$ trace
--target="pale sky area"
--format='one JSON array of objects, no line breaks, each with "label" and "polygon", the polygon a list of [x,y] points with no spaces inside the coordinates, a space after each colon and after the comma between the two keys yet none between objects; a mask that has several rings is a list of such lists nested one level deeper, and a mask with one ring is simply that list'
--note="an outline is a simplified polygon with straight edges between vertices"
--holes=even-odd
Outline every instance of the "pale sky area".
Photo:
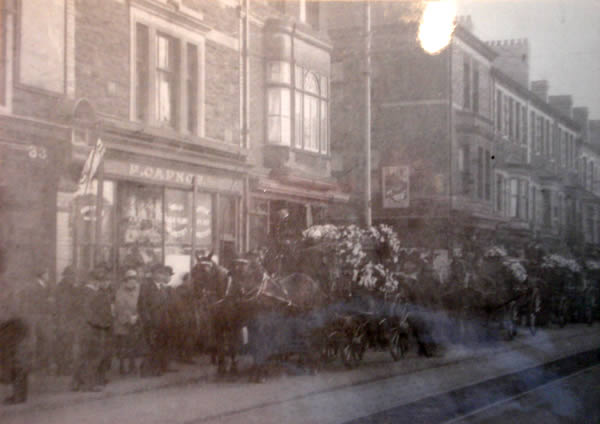
[{"label": "pale sky area", "polygon": [[575,106],[588,106],[591,119],[600,119],[600,0],[457,0],[458,15],[471,15],[473,21],[475,35],[484,40],[491,40],[525,38],[529,40],[531,64],[530,71],[530,80],[547,79],[550,85],[549,95],[572,94]]}]

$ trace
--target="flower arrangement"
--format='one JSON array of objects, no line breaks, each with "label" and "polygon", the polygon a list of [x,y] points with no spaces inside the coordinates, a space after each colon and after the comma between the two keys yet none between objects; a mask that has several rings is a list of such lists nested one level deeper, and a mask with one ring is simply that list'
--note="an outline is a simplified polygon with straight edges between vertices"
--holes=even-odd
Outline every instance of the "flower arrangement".
[{"label": "flower arrangement", "polygon": [[542,268],[562,268],[572,272],[577,273],[581,272],[581,268],[579,264],[575,260],[566,258],[564,256],[557,254],[552,254],[544,256],[542,264]]},{"label": "flower arrangement", "polygon": [[503,259],[503,265],[507,267],[514,277],[519,283],[523,283],[527,278],[527,272],[525,268],[519,260],[514,258],[507,257]]},{"label": "flower arrangement", "polygon": [[493,257],[498,257],[503,258],[509,256],[503,246],[493,246],[489,248],[484,252],[484,257],[492,258]]},{"label": "flower arrangement", "polygon": [[[313,226],[307,229],[302,234],[305,241],[310,243],[321,242],[333,242],[337,257],[340,258],[340,266],[347,271],[341,275],[350,276],[350,281],[345,282],[346,284],[352,282],[368,289],[375,290],[393,291],[397,288],[398,283],[391,269],[392,265],[398,262],[398,257],[401,250],[401,244],[397,235],[392,228],[386,225],[371,226],[366,230],[355,225],[343,226],[336,226],[328,224]],[[373,249],[377,255],[371,255]]]}]

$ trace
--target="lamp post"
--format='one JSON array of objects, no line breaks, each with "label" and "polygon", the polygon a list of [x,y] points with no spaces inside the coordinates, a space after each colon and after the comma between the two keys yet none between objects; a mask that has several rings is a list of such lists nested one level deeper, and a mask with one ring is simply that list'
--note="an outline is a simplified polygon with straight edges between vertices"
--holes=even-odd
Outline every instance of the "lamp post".
[{"label": "lamp post", "polygon": [[370,73],[371,63],[370,51],[371,39],[371,19],[370,0],[365,0],[365,14],[364,18],[365,44],[365,68],[364,72],[365,78],[365,164],[365,192],[364,207],[365,225],[369,228],[372,224],[372,193],[371,184],[371,77]]}]

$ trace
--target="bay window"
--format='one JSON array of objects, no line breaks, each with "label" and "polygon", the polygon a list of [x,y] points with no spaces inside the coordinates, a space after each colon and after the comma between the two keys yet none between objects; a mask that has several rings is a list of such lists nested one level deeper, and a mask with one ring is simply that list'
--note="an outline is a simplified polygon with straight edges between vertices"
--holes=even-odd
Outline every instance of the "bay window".
[{"label": "bay window", "polygon": [[[306,151],[324,154],[328,154],[328,83],[327,78],[306,70],[299,66],[295,66],[293,82],[291,76],[291,69],[289,63],[281,61],[275,61],[268,64],[267,76],[268,80],[268,114],[267,125],[268,143],[278,145],[289,146]],[[294,106],[294,112],[292,117],[292,101]]]}]

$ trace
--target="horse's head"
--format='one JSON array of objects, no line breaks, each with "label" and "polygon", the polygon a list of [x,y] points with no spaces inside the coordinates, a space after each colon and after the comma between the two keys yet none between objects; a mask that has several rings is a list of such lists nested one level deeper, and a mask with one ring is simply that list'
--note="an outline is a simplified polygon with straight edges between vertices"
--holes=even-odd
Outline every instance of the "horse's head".
[{"label": "horse's head", "polygon": [[244,256],[234,259],[231,273],[232,283],[239,294],[243,296],[247,296],[257,292],[263,280],[266,271],[265,270],[262,264],[261,258],[257,252],[250,252]]},{"label": "horse's head", "polygon": [[195,253],[196,263],[191,271],[191,282],[197,295],[201,295],[208,291],[216,291],[216,285],[218,284],[217,277],[217,264],[212,260],[213,252],[200,251]]}]

